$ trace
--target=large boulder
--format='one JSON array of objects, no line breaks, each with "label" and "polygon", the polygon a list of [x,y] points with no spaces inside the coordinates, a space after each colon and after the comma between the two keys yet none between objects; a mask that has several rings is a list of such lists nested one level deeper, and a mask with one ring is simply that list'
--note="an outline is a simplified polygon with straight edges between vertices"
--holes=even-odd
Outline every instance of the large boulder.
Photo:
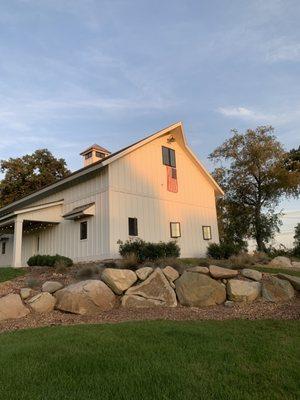
[{"label": "large boulder", "polygon": [[210,277],[204,274],[200,273],[188,272],[184,272],[180,278],[175,281],[176,291],[179,301],[182,305],[189,306],[199,307],[204,306],[209,306],[223,303],[226,299],[226,291],[224,286]]},{"label": "large boulder", "polygon": [[162,270],[164,274],[170,282],[174,282],[175,280],[179,278],[179,274],[177,270],[170,266],[166,266],[166,267],[162,269]]},{"label": "large boulder", "polygon": [[153,268],[151,267],[143,267],[136,270],[136,274],[138,278],[139,279],[144,281],[144,280],[148,278],[149,275],[153,272]]},{"label": "large boulder", "polygon": [[262,291],[262,295],[264,299],[270,302],[279,302],[291,300],[295,294],[293,287],[289,281],[280,279],[270,275],[269,279],[263,282]]},{"label": "large boulder", "polygon": [[209,268],[204,266],[193,266],[195,267],[190,267],[185,270],[188,272],[201,273],[207,275],[209,275]]},{"label": "large boulder", "polygon": [[241,274],[245,277],[255,281],[261,281],[262,277],[262,273],[259,271],[258,271],[251,269],[242,269]]},{"label": "large boulder", "polygon": [[59,282],[55,281],[46,281],[42,286],[42,291],[44,292],[53,293],[63,288],[63,284]]},{"label": "large boulder", "polygon": [[[145,299],[156,300],[162,303],[158,305],[169,307],[176,307],[177,303],[176,295],[173,289],[172,289],[168,280],[163,273],[160,268],[156,268],[154,272],[143,282],[137,285],[130,288],[126,291],[126,295],[132,295],[139,296]],[[125,303],[130,302],[125,299]],[[150,305],[153,306],[154,304]]]},{"label": "large boulder", "polygon": [[32,298],[27,302],[34,311],[40,313],[46,313],[52,311],[53,311],[54,307],[56,303],[56,298],[51,295],[51,294],[47,292],[43,292],[38,294]]},{"label": "large boulder", "polygon": [[293,266],[291,260],[287,257],[282,256],[278,256],[271,260],[271,261],[268,265],[273,268],[292,268]]},{"label": "large boulder", "polygon": [[123,307],[132,308],[150,308],[158,306],[164,306],[165,304],[163,301],[155,299],[149,299],[136,295],[123,295],[121,303]]},{"label": "large boulder", "polygon": [[258,282],[254,282],[244,281],[236,279],[232,279],[228,281],[227,286],[227,292],[229,300],[237,302],[247,302],[254,301],[260,295],[261,291],[261,284]]},{"label": "large boulder", "polygon": [[68,286],[54,293],[57,300],[56,308],[60,310],[83,315],[95,315],[102,311],[106,311],[111,309],[115,306],[116,297],[109,287],[104,282],[97,280],[86,280]]},{"label": "large boulder", "polygon": [[277,273],[278,278],[289,281],[291,283],[295,290],[300,291],[300,277],[296,276],[294,276],[286,274],[279,273],[278,275]]},{"label": "large boulder", "polygon": [[25,307],[19,295],[17,294],[8,294],[0,299],[0,321],[13,318],[21,318],[25,316],[30,313],[29,309]]},{"label": "large boulder", "polygon": [[213,265],[210,265],[209,268],[210,275],[215,279],[232,278],[236,277],[238,275],[238,271],[236,270],[234,270]]},{"label": "large boulder", "polygon": [[137,280],[137,276],[135,272],[131,270],[126,269],[122,269],[106,268],[103,272],[101,278],[113,291],[115,293],[119,295],[121,294],[133,285]]}]

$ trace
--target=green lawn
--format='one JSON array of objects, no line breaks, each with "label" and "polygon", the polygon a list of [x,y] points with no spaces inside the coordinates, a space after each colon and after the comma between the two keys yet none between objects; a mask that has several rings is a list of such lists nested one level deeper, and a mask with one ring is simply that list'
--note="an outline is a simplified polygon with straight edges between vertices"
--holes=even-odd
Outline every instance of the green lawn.
[{"label": "green lawn", "polygon": [[155,321],[157,322],[138,322],[113,325],[85,325],[69,327],[53,327],[0,334],[0,398],[12,400],[87,400],[91,399],[136,400],[184,400],[188,399],[243,400],[253,399],[257,400],[300,399],[300,321],[271,321],[173,322]]},{"label": "green lawn", "polygon": [[15,278],[16,277],[24,275],[26,272],[26,270],[22,268],[18,269],[13,268],[9,267],[0,267],[0,282],[2,282],[10,280]]}]

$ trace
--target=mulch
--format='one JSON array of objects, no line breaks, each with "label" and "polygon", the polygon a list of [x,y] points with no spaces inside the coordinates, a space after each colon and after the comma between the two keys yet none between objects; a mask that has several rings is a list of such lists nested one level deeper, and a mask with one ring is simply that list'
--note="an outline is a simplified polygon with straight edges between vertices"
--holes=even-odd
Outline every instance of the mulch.
[{"label": "mulch", "polygon": [[297,298],[290,302],[277,304],[267,302],[260,300],[246,304],[241,304],[235,303],[231,309],[223,305],[199,308],[179,306],[175,308],[166,308],[160,307],[145,309],[132,309],[118,308],[106,312],[102,312],[94,316],[84,316],[56,311],[46,314],[40,314],[32,313],[25,317],[20,319],[13,319],[0,322],[0,332],[7,332],[22,329],[61,325],[88,324],[120,323],[131,321],[158,320],[183,321],[188,321],[215,320],[219,321],[240,319],[247,320],[269,319],[276,320],[300,320],[300,296],[297,294]]}]

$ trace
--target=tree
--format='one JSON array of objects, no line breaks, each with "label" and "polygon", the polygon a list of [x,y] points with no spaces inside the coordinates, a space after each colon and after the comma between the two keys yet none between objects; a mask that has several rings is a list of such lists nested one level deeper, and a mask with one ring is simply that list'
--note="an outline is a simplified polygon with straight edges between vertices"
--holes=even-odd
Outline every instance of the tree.
[{"label": "tree", "polygon": [[294,248],[293,252],[295,256],[300,257],[300,223],[298,223],[295,228],[294,243]]},{"label": "tree", "polygon": [[290,171],[300,171],[300,147],[299,145],[298,149],[291,149],[287,154],[286,160],[285,162],[286,168]]},{"label": "tree", "polygon": [[[214,176],[225,192],[225,197],[218,202],[218,207],[222,209],[219,225],[223,225],[221,229],[225,240],[229,240],[231,234],[235,241],[243,242],[248,238],[255,238],[258,251],[265,250],[266,244],[274,235],[280,224],[280,214],[274,211],[282,196],[299,196],[300,190],[300,174],[299,170],[300,162],[296,160],[293,161],[293,168],[287,168],[287,160],[289,156],[280,143],[273,134],[274,129],[270,126],[259,126],[255,130],[249,129],[243,134],[233,129],[233,136],[216,149],[210,156],[213,161],[222,165],[214,171]],[[225,160],[225,166],[221,164]]]},{"label": "tree", "polygon": [[64,159],[58,159],[53,156],[49,150],[45,149],[35,150],[34,154],[29,154],[19,158],[12,158],[0,161],[0,171],[5,174],[4,178],[0,183],[0,208],[23,197],[32,193],[69,175],[70,171],[66,168],[66,163]]}]

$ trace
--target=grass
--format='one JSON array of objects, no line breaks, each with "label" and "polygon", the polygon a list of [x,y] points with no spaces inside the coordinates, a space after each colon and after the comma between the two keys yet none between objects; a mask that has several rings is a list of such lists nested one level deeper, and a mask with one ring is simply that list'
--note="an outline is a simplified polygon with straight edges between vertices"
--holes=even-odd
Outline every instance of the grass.
[{"label": "grass", "polygon": [[255,399],[274,400],[300,399],[300,321],[233,321],[181,322],[153,321],[128,323],[113,325],[85,325],[66,327],[51,327],[0,334],[0,398],[14,400],[83,400],[101,399],[186,400],[192,399],[245,400]]},{"label": "grass", "polygon": [[26,274],[26,270],[24,269],[17,269],[9,267],[0,267],[0,282],[3,282],[11,280],[19,276],[25,275]]}]

